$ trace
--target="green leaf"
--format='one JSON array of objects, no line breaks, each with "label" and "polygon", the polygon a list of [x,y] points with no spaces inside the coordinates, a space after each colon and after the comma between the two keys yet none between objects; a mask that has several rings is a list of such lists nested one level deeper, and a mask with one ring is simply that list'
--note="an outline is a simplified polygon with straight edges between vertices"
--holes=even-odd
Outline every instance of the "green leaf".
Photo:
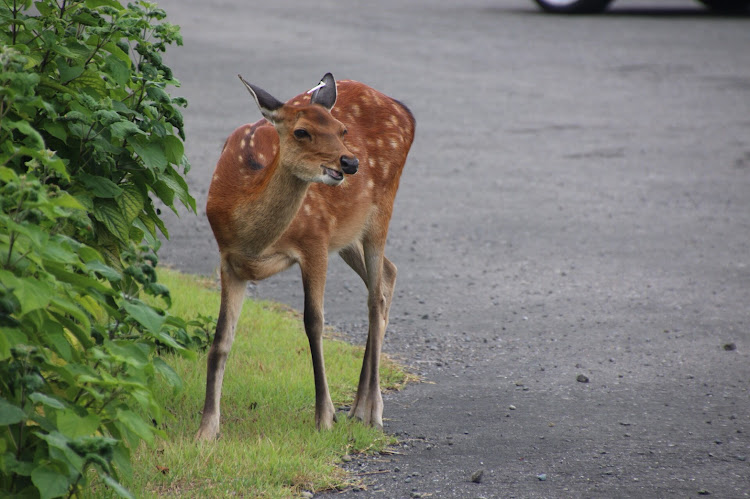
[{"label": "green leaf", "polygon": [[3,126],[13,130],[17,130],[31,139],[31,146],[41,149],[44,148],[44,140],[37,130],[32,127],[28,121],[18,121],[4,120]]},{"label": "green leaf", "polygon": [[0,361],[8,358],[11,354],[10,349],[18,345],[28,343],[28,338],[24,332],[16,328],[4,327],[0,336]]},{"label": "green leaf", "polygon": [[[70,284],[78,288],[78,292],[91,291],[96,291],[104,295],[111,294],[111,290],[102,284],[97,280],[81,273],[71,271],[67,266],[54,262],[47,262],[46,269],[60,281]],[[59,304],[53,300],[53,304]]]},{"label": "green leaf", "polygon": [[70,343],[66,336],[63,328],[59,323],[54,320],[54,316],[52,316],[45,321],[44,330],[42,333],[46,344],[64,360],[69,363],[72,359],[72,353]]},{"label": "green leaf", "polygon": [[45,394],[38,392],[30,394],[29,399],[38,404],[42,404],[56,409],[64,409],[66,408],[65,404],[56,398],[51,397]]},{"label": "green leaf", "polygon": [[147,345],[143,343],[136,343],[125,341],[112,341],[105,344],[106,348],[113,356],[114,360],[135,366],[140,368],[146,365],[150,362],[149,355],[149,350]]},{"label": "green leaf", "polygon": [[90,322],[88,317],[84,311],[79,307],[78,303],[72,301],[61,296],[56,296],[51,299],[51,306],[68,315],[77,320],[85,330],[90,328]]},{"label": "green leaf", "polygon": [[95,176],[84,172],[79,174],[75,177],[82,182],[96,197],[105,198],[115,198],[123,193],[122,189],[108,178],[100,176]]},{"label": "green leaf", "polygon": [[84,329],[77,323],[73,321],[65,315],[57,313],[53,311],[52,314],[67,330],[71,332],[84,348],[89,348],[94,345],[88,329]]},{"label": "green leaf", "polygon": [[196,203],[194,198],[190,195],[188,186],[184,179],[172,166],[168,166],[165,172],[165,174],[160,176],[161,180],[166,183],[169,188],[174,192],[183,204],[194,212],[196,209]]},{"label": "green leaf", "polygon": [[[171,336],[163,331],[160,331],[153,334],[155,338],[171,348],[177,351],[182,351],[186,349],[181,345]],[[190,357],[189,353],[187,356]]]},{"label": "green leaf", "polygon": [[44,125],[44,129],[51,135],[56,138],[64,142],[67,140],[67,132],[65,128],[61,123],[50,121],[46,121]]},{"label": "green leaf", "polygon": [[11,346],[10,342],[7,338],[5,329],[1,335],[0,333],[0,361],[3,361],[11,356],[11,349],[10,351]]},{"label": "green leaf", "polygon": [[143,197],[137,187],[132,184],[123,185],[123,194],[116,199],[117,203],[129,224],[131,224],[139,215],[143,211],[144,203]]},{"label": "green leaf", "polygon": [[168,162],[164,147],[161,142],[151,140],[147,137],[138,135],[129,137],[127,140],[135,152],[142,160],[147,168],[162,171],[167,167]]},{"label": "green leaf", "polygon": [[101,476],[103,481],[113,490],[121,497],[128,499],[136,499],[127,489],[111,476],[107,474],[103,474],[99,476]]},{"label": "green leaf", "polygon": [[[173,189],[164,180],[160,180],[155,182],[150,186],[157,196],[165,205],[169,207],[176,212],[174,205],[174,197],[175,193]],[[157,224],[160,222],[154,220]]]},{"label": "green leaf", "polygon": [[38,489],[41,499],[46,499],[58,497],[67,494],[70,487],[70,483],[68,477],[49,465],[45,464],[34,469],[31,475],[32,482]]},{"label": "green leaf", "polygon": [[163,140],[166,153],[167,159],[171,164],[179,165],[181,162],[184,155],[184,146],[181,140],[177,137],[173,135],[167,135]]},{"label": "green leaf", "polygon": [[175,394],[182,389],[183,385],[182,380],[172,367],[167,364],[164,360],[159,357],[157,357],[152,360],[154,366],[158,373],[162,375],[169,385],[173,387]]},{"label": "green leaf", "polygon": [[70,246],[66,240],[60,236],[51,237],[41,249],[41,254],[44,258],[58,262],[71,264],[78,262],[77,254]]},{"label": "green leaf", "polygon": [[85,417],[81,417],[71,411],[57,412],[57,423],[59,431],[70,438],[75,438],[94,435],[97,431],[102,421],[94,414],[88,413]]},{"label": "green leaf", "polygon": [[117,420],[133,433],[150,445],[152,445],[154,440],[154,434],[152,428],[139,416],[135,413],[129,410],[117,409]]},{"label": "green leaf", "polygon": [[6,182],[17,181],[18,179],[18,174],[12,169],[4,166],[0,166],[0,181]]},{"label": "green leaf", "polygon": [[88,89],[93,91],[100,97],[107,97],[107,90],[106,85],[99,72],[91,70],[86,70],[85,72],[67,85],[78,90]]},{"label": "green leaf", "polygon": [[129,241],[129,231],[130,223],[123,214],[114,202],[110,200],[96,199],[93,212],[94,217],[105,225],[111,234],[115,236],[123,242]]},{"label": "green leaf", "polygon": [[76,453],[69,445],[71,441],[70,437],[58,431],[52,431],[48,433],[37,432],[36,435],[42,440],[46,441],[50,449],[50,457],[56,458],[67,464],[71,467],[80,472],[84,464],[83,458]]},{"label": "green leaf", "polygon": [[109,129],[113,137],[120,139],[126,138],[135,135],[146,135],[135,123],[128,121],[123,120],[110,125]]},{"label": "green leaf", "polygon": [[42,79],[39,83],[40,86],[46,87],[61,93],[67,94],[73,96],[77,95],[76,91],[66,86],[62,85],[58,82],[54,80],[50,79]]},{"label": "green leaf", "polygon": [[122,275],[117,271],[113,268],[101,262],[97,261],[86,262],[86,267],[90,270],[96,272],[106,279],[111,282],[118,282],[122,280]]},{"label": "green leaf", "polygon": [[146,90],[147,95],[153,100],[161,104],[171,104],[171,99],[167,93],[161,87],[151,85]]},{"label": "green leaf", "polygon": [[123,87],[127,86],[130,82],[131,73],[129,61],[124,61],[114,54],[110,54],[105,59],[105,69],[114,82]]},{"label": "green leaf", "polygon": [[123,306],[126,312],[134,319],[148,330],[151,334],[158,334],[165,320],[164,316],[158,314],[153,308],[138,300],[133,300],[131,301],[124,301]]},{"label": "green leaf", "polygon": [[60,191],[56,197],[50,199],[50,202],[55,206],[63,208],[85,211],[85,207],[74,197],[68,193],[64,191]]},{"label": "green leaf", "polygon": [[43,309],[48,305],[55,293],[54,289],[48,282],[31,278],[18,278],[12,273],[4,270],[0,270],[0,280],[6,286],[13,289],[13,293],[18,300],[21,306],[21,316],[34,310]]},{"label": "green leaf", "polygon": [[108,42],[101,48],[111,54],[124,63],[130,68],[131,64],[131,60],[129,55],[118,47],[114,42]]},{"label": "green leaf", "polygon": [[0,425],[9,425],[18,423],[25,419],[26,415],[22,409],[9,403],[4,397],[0,397]]},{"label": "green leaf", "polygon": [[107,6],[115,8],[119,11],[123,10],[122,6],[119,1],[113,0],[86,0],[85,2],[86,6],[92,9],[96,9],[98,7],[103,6]]},{"label": "green leaf", "polygon": [[65,84],[77,78],[83,74],[85,68],[82,66],[73,66],[71,67],[60,64],[58,64],[58,68],[60,73],[60,78],[62,83]]}]

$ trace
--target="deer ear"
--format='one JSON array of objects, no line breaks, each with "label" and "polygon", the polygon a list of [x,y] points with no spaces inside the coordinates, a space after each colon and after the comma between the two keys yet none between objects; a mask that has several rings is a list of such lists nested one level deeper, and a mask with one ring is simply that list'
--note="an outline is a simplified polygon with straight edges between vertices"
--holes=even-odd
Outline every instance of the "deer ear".
[{"label": "deer ear", "polygon": [[312,93],[311,102],[313,104],[317,104],[321,105],[330,111],[333,107],[337,98],[336,81],[331,73],[326,73]]},{"label": "deer ear", "polygon": [[280,101],[261,88],[251,84],[244,80],[242,76],[238,74],[239,78],[253,97],[264,117],[270,122],[275,123],[278,119],[278,114],[277,112],[284,104]]}]

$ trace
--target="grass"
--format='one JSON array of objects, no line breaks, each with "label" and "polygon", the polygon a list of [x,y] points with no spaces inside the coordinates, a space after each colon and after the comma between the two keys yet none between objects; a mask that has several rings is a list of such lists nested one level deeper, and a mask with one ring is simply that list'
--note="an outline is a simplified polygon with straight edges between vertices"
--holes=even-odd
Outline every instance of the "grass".
[{"label": "grass", "polygon": [[[227,363],[222,399],[221,438],[215,442],[198,444],[192,440],[199,424],[205,388],[206,353],[194,361],[174,356],[165,359],[183,379],[184,387],[177,395],[167,390],[159,394],[167,415],[163,426],[167,436],[152,448],[142,444],[133,454],[133,478],[124,483],[137,498],[170,495],[181,497],[293,497],[303,490],[314,491],[347,487],[353,480],[337,465],[344,455],[381,451],[396,442],[394,438],[338,414],[338,422],[331,431],[316,432],[314,422],[314,383],[309,349],[299,315],[274,304],[246,299],[238,326],[235,341]],[[207,280],[171,271],[160,271],[159,281],[169,286],[172,296],[172,314],[188,318],[204,315],[218,315],[220,298],[215,286]],[[334,403],[337,407],[351,403],[358,378],[364,349],[338,341],[326,340],[324,348],[329,385]],[[387,359],[381,367],[383,389],[395,389],[406,383],[409,375]]]}]

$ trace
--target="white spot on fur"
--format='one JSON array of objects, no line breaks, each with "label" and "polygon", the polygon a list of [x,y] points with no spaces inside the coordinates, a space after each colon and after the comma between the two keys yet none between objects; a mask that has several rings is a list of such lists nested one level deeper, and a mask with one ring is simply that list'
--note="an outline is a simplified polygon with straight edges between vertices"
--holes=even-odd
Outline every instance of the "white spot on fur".
[{"label": "white spot on fur", "polygon": [[390,139],[390,144],[393,149],[397,149],[399,146],[399,144],[395,137]]},{"label": "white spot on fur", "polygon": [[264,154],[260,153],[258,155],[259,162],[262,164],[264,164],[266,160],[266,158]]},{"label": "white spot on fur", "polygon": [[244,131],[245,136],[249,135],[252,131],[251,127],[247,126],[249,127],[246,127],[245,132]]},{"label": "white spot on fur", "polygon": [[374,181],[373,179],[369,179],[367,183],[367,185],[368,189],[372,189],[374,186]]},{"label": "white spot on fur", "polygon": [[240,145],[241,149],[244,149],[246,144],[246,142],[244,138],[241,141]]},{"label": "white spot on fur", "polygon": [[310,215],[311,211],[310,205],[309,204],[305,204],[303,208],[306,215]]},{"label": "white spot on fur", "polygon": [[241,162],[243,161],[243,157],[242,154],[238,154],[238,161]]},{"label": "white spot on fur", "polygon": [[360,105],[354,104],[352,106],[352,111],[353,115],[357,117],[361,116],[361,110],[359,106]]}]

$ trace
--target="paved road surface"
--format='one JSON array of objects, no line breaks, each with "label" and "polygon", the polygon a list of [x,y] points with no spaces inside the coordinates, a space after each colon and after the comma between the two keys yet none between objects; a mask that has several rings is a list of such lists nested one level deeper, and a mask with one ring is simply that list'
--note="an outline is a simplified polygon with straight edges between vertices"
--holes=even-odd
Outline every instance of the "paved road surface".
[{"label": "paved road surface", "polygon": [[[386,397],[386,429],[404,440],[399,454],[352,464],[365,479],[369,490],[342,494],[346,497],[624,497],[747,497],[750,492],[750,18],[711,17],[689,0],[617,1],[608,14],[595,17],[555,17],[539,14],[527,0],[335,2],[331,0],[262,2],[173,0],[159,2],[183,31],[185,45],[167,56],[191,105],[186,113],[191,186],[199,205],[199,216],[168,220],[172,237],[161,256],[184,271],[214,273],[218,255],[203,211],[208,183],[224,139],[237,126],[260,118],[254,104],[235,76],[239,73],[283,100],[313,86],[325,72],[363,81],[407,103],[418,119],[417,135],[397,198],[387,253],[400,269],[385,349],[415,367],[429,382]],[[365,292],[357,277],[336,258],[330,268],[326,304],[327,319],[361,344],[366,334]],[[292,270],[251,288],[255,295],[302,307],[298,271]],[[482,483],[470,482],[471,474],[483,468]]]}]

